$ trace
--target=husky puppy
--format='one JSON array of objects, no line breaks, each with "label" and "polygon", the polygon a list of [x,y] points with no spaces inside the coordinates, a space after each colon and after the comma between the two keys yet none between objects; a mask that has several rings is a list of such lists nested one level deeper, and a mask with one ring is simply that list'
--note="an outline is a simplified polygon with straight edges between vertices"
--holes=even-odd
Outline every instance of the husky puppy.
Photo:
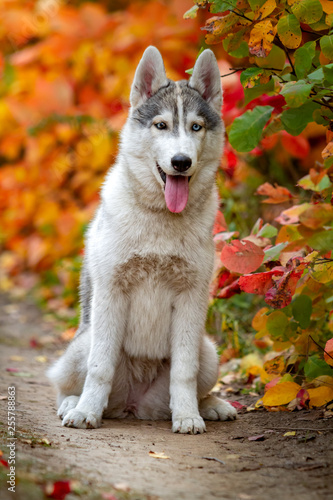
[{"label": "husky puppy", "polygon": [[218,379],[218,359],[215,348],[204,332],[208,300],[208,288],[213,268],[214,251],[212,229],[217,208],[215,176],[223,149],[223,124],[221,118],[222,91],[219,71],[213,51],[206,50],[198,57],[190,81],[173,82],[167,78],[161,54],[152,46],[147,48],[137,68],[130,96],[131,109],[122,133],[118,159],[107,175],[101,194],[101,203],[87,234],[85,259],[81,279],[81,295],[82,315],[78,332],[65,353],[47,373],[58,390],[58,413],[64,426],[79,428],[98,428],[102,418],[122,418],[131,414],[140,419],[172,419],[172,431],[195,434],[205,432],[204,419],[215,420],[236,419],[236,411],[230,404],[209,394]]}]

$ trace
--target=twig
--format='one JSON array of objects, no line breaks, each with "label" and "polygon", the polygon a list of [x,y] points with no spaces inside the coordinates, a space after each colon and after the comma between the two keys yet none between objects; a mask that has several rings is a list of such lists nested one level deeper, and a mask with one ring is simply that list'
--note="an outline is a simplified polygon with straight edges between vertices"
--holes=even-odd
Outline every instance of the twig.
[{"label": "twig", "polygon": [[333,359],[333,355],[332,357],[321,345],[316,342],[310,334],[309,333],[309,338],[328,356],[332,359]]},{"label": "twig", "polygon": [[285,431],[283,430],[289,429],[297,431],[311,431],[316,432],[329,431],[333,431],[333,428],[317,429],[309,428],[305,428],[293,427],[289,425],[286,425],[286,427],[264,427],[264,429],[273,430],[278,430]]},{"label": "twig", "polygon": [[225,462],[217,458],[213,457],[209,457],[203,456],[204,457],[200,457],[203,459],[215,461],[220,463],[224,465],[225,465]]},{"label": "twig", "polygon": [[332,111],[333,111],[333,107],[326,103],[321,102],[323,101],[317,101],[319,100],[312,99],[312,101],[319,104],[324,107],[326,107]]},{"label": "twig", "polygon": [[227,74],[221,75],[220,74],[221,78],[222,78],[232,75],[238,72],[238,71],[242,71],[242,69],[235,69],[235,70]]},{"label": "twig", "polygon": [[295,75],[296,75],[295,68],[293,64],[289,53],[287,48],[284,47],[284,50],[286,54],[292,69],[292,73]]}]

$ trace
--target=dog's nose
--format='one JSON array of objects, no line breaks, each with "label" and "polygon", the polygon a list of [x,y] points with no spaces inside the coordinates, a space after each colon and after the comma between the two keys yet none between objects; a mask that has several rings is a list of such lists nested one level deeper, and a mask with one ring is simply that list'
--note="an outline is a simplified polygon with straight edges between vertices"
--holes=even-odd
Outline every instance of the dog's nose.
[{"label": "dog's nose", "polygon": [[172,157],[171,162],[172,165],[175,170],[179,172],[184,172],[190,168],[192,163],[192,162],[191,158],[183,154],[177,154]]}]

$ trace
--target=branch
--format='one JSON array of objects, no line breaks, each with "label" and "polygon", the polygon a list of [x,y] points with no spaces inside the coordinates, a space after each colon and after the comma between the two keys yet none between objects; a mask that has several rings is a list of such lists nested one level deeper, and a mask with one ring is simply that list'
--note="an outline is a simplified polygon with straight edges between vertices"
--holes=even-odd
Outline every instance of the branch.
[{"label": "branch", "polygon": [[333,360],[333,356],[332,356],[319,344],[315,341],[311,335],[309,335],[309,337],[317,346]]}]

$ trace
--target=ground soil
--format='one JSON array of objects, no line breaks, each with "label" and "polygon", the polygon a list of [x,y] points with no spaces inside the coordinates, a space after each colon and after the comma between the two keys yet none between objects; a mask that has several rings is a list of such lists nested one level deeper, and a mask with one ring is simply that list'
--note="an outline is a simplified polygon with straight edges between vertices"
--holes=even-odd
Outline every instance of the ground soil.
[{"label": "ground soil", "polygon": [[[153,422],[132,420],[104,420],[101,428],[96,430],[80,430],[64,428],[56,415],[55,393],[45,375],[46,366],[59,356],[65,345],[59,341],[60,332],[39,309],[27,300],[14,301],[6,296],[0,296],[0,345],[1,381],[0,396],[3,458],[8,457],[7,444],[7,387],[15,385],[17,402],[16,420],[17,434],[17,489],[15,494],[8,492],[5,480],[6,467],[2,466],[1,498],[44,499],[43,489],[48,482],[73,477],[73,490],[65,500],[78,498],[135,499],[144,498],[169,500],[174,499],[223,499],[260,500],[289,498],[307,500],[327,499],[333,496],[332,453],[333,419],[324,419],[322,410],[293,412],[243,411],[236,422],[207,422],[207,433],[197,436],[172,434],[170,422],[160,421]],[[227,397],[248,405],[256,401],[255,397],[231,394]],[[155,458],[149,455],[150,451],[167,455],[168,459]],[[294,436],[283,436],[287,431],[296,431]],[[262,434],[260,441],[247,439]]]}]

